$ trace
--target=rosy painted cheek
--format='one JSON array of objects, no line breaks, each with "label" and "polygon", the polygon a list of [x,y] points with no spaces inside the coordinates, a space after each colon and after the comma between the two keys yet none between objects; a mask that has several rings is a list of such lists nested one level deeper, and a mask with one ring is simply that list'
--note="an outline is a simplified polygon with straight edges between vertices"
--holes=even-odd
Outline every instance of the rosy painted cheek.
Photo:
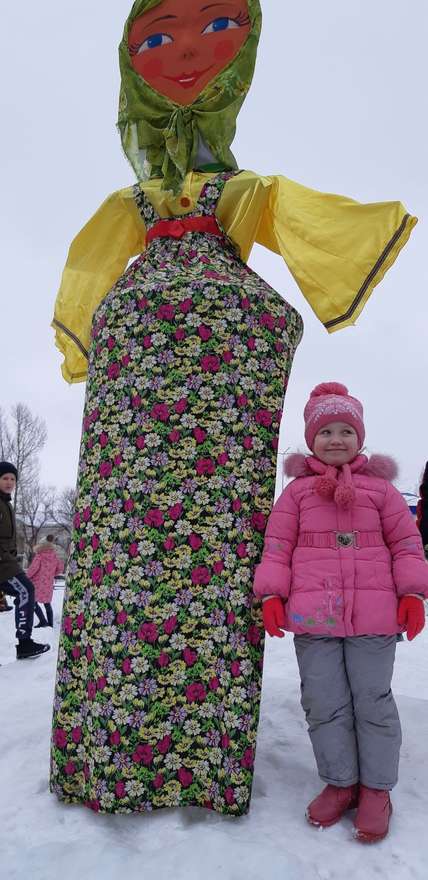
[{"label": "rosy painted cheek", "polygon": [[214,55],[217,61],[224,62],[230,60],[235,54],[237,50],[232,40],[224,40],[217,45],[214,52]]},{"label": "rosy painted cheek", "polygon": [[139,55],[132,57],[132,65],[137,72],[147,81],[159,77],[163,72],[163,61],[160,59],[145,59],[143,55]]}]

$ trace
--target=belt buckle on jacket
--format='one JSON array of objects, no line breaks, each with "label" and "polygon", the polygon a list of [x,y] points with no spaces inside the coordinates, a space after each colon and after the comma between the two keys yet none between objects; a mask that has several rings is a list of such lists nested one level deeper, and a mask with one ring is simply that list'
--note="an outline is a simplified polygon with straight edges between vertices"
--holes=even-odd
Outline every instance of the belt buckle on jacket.
[{"label": "belt buckle on jacket", "polygon": [[336,544],[336,549],[343,548],[347,548],[351,546],[357,547],[356,532],[335,532]]}]

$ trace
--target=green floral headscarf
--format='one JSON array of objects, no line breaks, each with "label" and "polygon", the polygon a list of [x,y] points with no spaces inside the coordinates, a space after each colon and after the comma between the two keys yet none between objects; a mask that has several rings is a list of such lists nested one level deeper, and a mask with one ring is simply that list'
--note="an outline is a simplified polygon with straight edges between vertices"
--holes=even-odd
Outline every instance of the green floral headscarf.
[{"label": "green floral headscarf", "polygon": [[119,48],[121,86],[118,125],[124,150],[139,180],[163,178],[162,189],[176,193],[180,193],[186,173],[192,169],[198,149],[200,136],[218,162],[228,168],[237,169],[236,161],[230,149],[235,134],[237,117],[253,78],[262,18],[259,0],[248,0],[251,29],[246,40],[234,60],[211,82],[190,106],[181,106],[151,88],[132,67],[128,49],[128,34],[132,24],[140,15],[159,4],[162,0],[136,0],[126,23],[123,38]]}]

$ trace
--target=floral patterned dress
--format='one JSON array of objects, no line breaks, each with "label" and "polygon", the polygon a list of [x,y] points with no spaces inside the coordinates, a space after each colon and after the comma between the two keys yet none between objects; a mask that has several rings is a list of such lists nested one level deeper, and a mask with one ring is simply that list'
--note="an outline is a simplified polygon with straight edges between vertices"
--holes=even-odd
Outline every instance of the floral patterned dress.
[{"label": "floral patterned dress", "polygon": [[[252,601],[253,572],[263,549],[263,535],[274,497],[278,435],[284,395],[294,353],[303,331],[300,315],[241,261],[227,237],[189,231],[180,238],[154,238],[105,298],[94,316],[78,481],[78,496],[61,634],[54,711],[51,788],[65,803],[83,803],[97,811],[119,813],[140,812],[157,808],[196,805],[235,815],[247,813],[250,804],[262,678],[263,638],[259,609]],[[192,216],[213,215],[229,174],[219,174],[205,186]],[[138,187],[134,194],[148,231],[161,219]]]}]

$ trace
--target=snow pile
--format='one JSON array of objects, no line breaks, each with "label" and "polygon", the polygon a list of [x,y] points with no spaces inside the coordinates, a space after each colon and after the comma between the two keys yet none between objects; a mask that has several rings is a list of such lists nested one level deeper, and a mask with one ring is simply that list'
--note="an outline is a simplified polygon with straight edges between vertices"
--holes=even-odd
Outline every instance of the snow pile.
[{"label": "snow pile", "polygon": [[201,810],[173,810],[135,816],[101,816],[80,807],[64,807],[48,792],[48,770],[51,712],[62,590],[55,590],[54,605],[57,620],[53,638],[50,630],[35,630],[35,638],[52,642],[53,650],[37,660],[14,663],[13,614],[0,614],[0,624],[1,764],[0,830],[1,875],[9,880],[96,880],[202,880],[330,880],[351,876],[356,880],[383,878],[387,880],[421,880],[426,877],[428,796],[428,760],[426,748],[428,725],[427,651],[428,630],[411,644],[398,644],[394,687],[404,730],[400,782],[393,794],[394,812],[389,839],[369,848],[352,841],[352,816],[327,831],[318,831],[307,824],[304,817],[305,806],[323,786],[317,776],[299,697],[299,683],[291,636],[281,641],[269,640],[265,670],[264,692],[251,815],[240,819],[226,818]]}]

